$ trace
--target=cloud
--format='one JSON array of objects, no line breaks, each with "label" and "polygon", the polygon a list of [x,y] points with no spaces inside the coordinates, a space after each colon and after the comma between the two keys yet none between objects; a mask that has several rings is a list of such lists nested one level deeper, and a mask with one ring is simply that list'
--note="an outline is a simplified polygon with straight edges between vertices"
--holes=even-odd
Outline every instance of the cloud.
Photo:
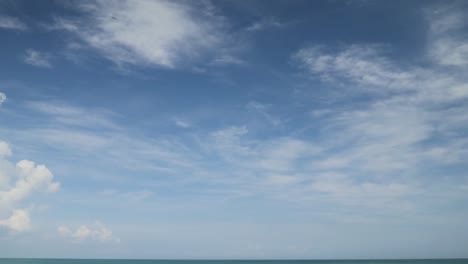
[{"label": "cloud", "polygon": [[4,93],[0,92],[0,107],[7,99],[6,95]]},{"label": "cloud", "polygon": [[213,65],[242,65],[246,63],[245,61],[230,54],[221,54],[217,56],[216,56],[211,63]]},{"label": "cloud", "polygon": [[312,143],[292,138],[276,138],[276,139],[260,147],[259,156],[254,161],[254,165],[255,167],[269,171],[279,172],[292,171],[301,166],[297,163],[302,159],[310,159],[321,152],[321,148]]},{"label": "cloud", "polygon": [[358,107],[344,111],[337,111],[327,114],[328,126],[328,131],[337,131],[336,135],[340,134],[340,144],[347,144],[344,151],[338,155],[332,155],[323,160],[313,162],[318,168],[335,167],[343,168],[356,167],[375,173],[386,173],[413,168],[428,158],[426,151],[436,146],[428,146],[421,143],[442,140],[436,137],[436,130],[445,127],[450,130],[453,122],[464,118],[464,114],[457,113],[448,117],[444,111],[454,111],[453,104],[468,99],[468,91],[464,80],[433,68],[422,69],[415,67],[408,69],[404,69],[382,55],[378,46],[371,47],[367,45],[363,46],[352,45],[345,50],[329,53],[322,49],[314,47],[300,51],[295,58],[302,61],[302,65],[312,76],[338,88],[344,87],[356,93],[376,92],[384,95]]},{"label": "cloud", "polygon": [[39,67],[42,68],[52,68],[52,64],[50,62],[51,57],[47,54],[37,51],[33,49],[27,49],[23,58],[24,62],[33,66]]},{"label": "cloud", "polygon": [[266,120],[270,123],[275,126],[279,126],[282,122],[280,118],[278,118],[268,112],[271,108],[271,106],[257,102],[258,101],[251,101],[247,103],[246,108],[250,113],[254,115],[258,115],[262,118]]},{"label": "cloud", "polygon": [[59,149],[68,153],[84,153],[95,157],[95,162],[115,166],[117,163],[120,168],[143,171],[156,171],[170,173],[192,166],[190,154],[186,148],[176,140],[170,140],[162,138],[152,138],[132,134],[125,126],[118,123],[119,114],[105,109],[97,108],[85,108],[60,102],[29,101],[21,105],[32,115],[44,121],[40,124],[30,126],[28,131],[2,128],[0,130],[13,138],[21,136],[33,145],[42,142],[46,143],[46,148]]},{"label": "cloud", "polygon": [[287,175],[271,175],[266,177],[266,183],[269,184],[284,186],[296,183],[300,181],[300,178],[298,177]]},{"label": "cloud", "polygon": [[468,26],[465,16],[467,9],[457,4],[453,4],[451,5],[442,5],[429,8],[425,12],[427,20],[429,24],[429,39],[428,52],[433,61],[441,65],[450,66],[468,66],[468,39],[466,34],[462,33]]},{"label": "cloud", "polygon": [[15,203],[24,199],[28,196],[36,191],[56,192],[59,188],[59,184],[57,182],[53,182],[53,176],[51,172],[43,165],[36,165],[34,162],[26,160],[20,160],[16,165],[16,174],[17,178],[15,185],[11,187],[6,191],[2,191],[0,194],[2,199],[1,204],[13,205]]},{"label": "cloud", "polygon": [[[211,185],[219,185],[228,193],[258,194],[299,201],[318,199],[348,206],[372,206],[376,204],[402,204],[421,190],[422,178],[429,168],[444,165],[459,164],[466,159],[467,142],[463,140],[462,128],[468,119],[465,103],[468,96],[465,78],[444,71],[437,67],[405,65],[391,58],[391,47],[374,44],[356,44],[337,47],[318,45],[303,48],[294,54],[294,60],[308,77],[320,80],[333,92],[350,91],[365,97],[358,102],[345,96],[338,100],[340,107],[328,106],[323,109],[311,109],[310,124],[319,121],[313,137],[288,126],[280,131],[269,128],[249,126],[253,119],[257,125],[258,116],[274,125],[280,122],[271,113],[276,107],[252,101],[244,105],[249,114],[245,119],[200,133],[194,131],[190,139],[160,136],[148,137],[136,136],[117,124],[114,115],[100,114],[91,120],[86,121],[95,111],[63,104],[37,103],[28,104],[29,108],[46,117],[40,128],[31,128],[25,137],[19,130],[15,135],[36,142],[44,142],[62,150],[82,151],[95,158],[94,162],[111,162],[121,168],[143,171],[147,170],[168,173],[177,176],[170,179],[177,185],[178,175],[192,175],[191,182],[202,181]],[[95,24],[96,29],[102,22],[105,26],[99,29],[99,34],[109,30],[106,23],[112,24],[112,20],[105,16]],[[64,27],[77,34],[81,22],[73,21]],[[106,11],[99,4],[91,7],[91,15]],[[116,44],[120,33],[109,33],[110,44]],[[174,119],[175,126],[186,127],[191,125],[184,120]],[[139,47],[131,46],[126,52],[144,54]],[[164,66],[164,62],[154,59],[142,63]],[[94,126],[106,127],[105,131],[91,131]],[[123,27],[118,20],[116,26]],[[177,64],[170,64],[165,67],[172,67]],[[83,228],[83,234],[90,233]]]},{"label": "cloud", "polygon": [[248,133],[248,129],[244,126],[231,126],[221,129],[220,129],[211,133],[211,139],[216,150],[223,156],[227,159],[234,160],[240,157],[247,156],[252,152],[250,147],[242,143],[241,138]]},{"label": "cloud", "polygon": [[100,109],[93,109],[91,110],[75,106],[61,102],[28,101],[30,102],[26,102],[26,106],[30,109],[38,113],[51,117],[58,123],[78,127],[91,128],[120,129],[111,118],[117,116],[117,114],[111,111]]},{"label": "cloud", "polygon": [[189,122],[182,120],[178,118],[174,118],[174,122],[176,126],[183,128],[187,128],[191,127],[191,124]]},{"label": "cloud", "polygon": [[[0,140],[0,225],[14,231],[20,232],[28,230],[30,226],[29,213],[26,209],[15,209],[17,205],[28,197],[39,192],[56,192],[59,188],[59,183],[53,181],[53,174],[43,165],[36,165],[33,161],[23,160],[19,161],[15,166],[6,159],[12,154],[8,144]],[[5,219],[1,219],[10,213],[11,211],[11,215]],[[12,184],[12,178],[14,182]]]},{"label": "cloud", "polygon": [[146,200],[153,196],[153,192],[149,190],[140,190],[127,192],[110,189],[105,190],[101,191],[97,194],[104,197],[108,197],[115,201],[116,199],[120,199],[123,202],[136,202],[138,203]]},{"label": "cloud", "polygon": [[[466,77],[457,73],[466,66],[464,51],[464,41],[460,29],[466,26],[457,9],[451,6],[437,9],[430,17],[429,43],[427,53],[436,63],[424,65],[409,65],[391,59],[391,47],[374,44],[354,44],[340,47],[314,45],[301,49],[291,57],[308,77],[322,82],[328,89],[324,96],[333,97],[332,103],[335,107],[330,112],[330,107],[312,110],[311,118],[324,125],[320,128],[323,152],[318,158],[310,160],[308,170],[310,175],[306,184],[310,188],[299,193],[304,197],[316,199],[311,193],[323,194],[329,201],[348,206],[364,205],[383,208],[410,208],[416,204],[414,197],[430,192],[434,187],[427,184],[428,175],[432,175],[436,168],[457,167],[467,162],[468,143],[465,139],[467,125],[461,125],[467,117],[468,86]],[[452,190],[453,186],[444,185],[445,190]],[[446,71],[446,66],[452,67],[453,71]],[[450,46],[440,47],[450,42]],[[451,176],[457,178],[458,173]]]},{"label": "cloud", "polygon": [[80,226],[74,231],[70,228],[66,226],[60,226],[56,229],[60,235],[66,238],[70,238],[76,241],[85,241],[87,240],[103,242],[110,242],[119,243],[120,239],[114,236],[112,231],[107,227],[103,224],[97,221],[93,226],[83,225]]},{"label": "cloud", "polygon": [[10,148],[8,144],[6,142],[2,141],[0,141],[0,156],[1,158],[11,156],[12,153]]},{"label": "cloud", "polygon": [[382,182],[377,183],[368,181],[360,182],[345,174],[335,173],[324,173],[316,176],[312,183],[311,183],[306,187],[318,194],[325,194],[335,202],[347,205],[358,206],[366,206],[383,209],[388,206],[396,208],[410,205],[404,199],[409,195],[413,195],[418,191],[413,187],[402,183]]},{"label": "cloud", "polygon": [[323,46],[318,45],[299,50],[293,57],[303,69],[327,82],[351,81],[362,88],[365,88],[376,91],[381,91],[382,86],[386,89],[411,89],[415,88],[414,75],[412,71],[405,71],[399,68],[386,58],[380,55],[382,48],[377,45],[352,45],[343,49],[334,52]]},{"label": "cloud", "polygon": [[27,30],[28,26],[17,18],[9,16],[0,16],[0,28],[5,29],[13,30],[17,30],[22,31]]},{"label": "cloud", "polygon": [[29,212],[25,210],[18,209],[13,211],[13,213],[9,218],[4,220],[0,220],[0,226],[3,226],[13,231],[19,232],[23,232],[28,231],[31,227]]},{"label": "cloud", "polygon": [[284,27],[284,24],[273,18],[269,17],[268,18],[264,18],[253,23],[246,28],[246,31],[254,32],[257,31],[265,30],[269,28],[279,28]]},{"label": "cloud", "polygon": [[167,68],[174,68],[185,62],[194,60],[213,50],[222,42],[222,34],[220,29],[221,19],[214,14],[212,7],[203,3],[196,3],[165,1],[100,1],[80,5],[79,9],[83,12],[83,16],[76,20],[57,19],[55,27],[66,30],[74,34],[85,43],[96,50],[110,60],[119,65],[126,65],[159,66]]}]

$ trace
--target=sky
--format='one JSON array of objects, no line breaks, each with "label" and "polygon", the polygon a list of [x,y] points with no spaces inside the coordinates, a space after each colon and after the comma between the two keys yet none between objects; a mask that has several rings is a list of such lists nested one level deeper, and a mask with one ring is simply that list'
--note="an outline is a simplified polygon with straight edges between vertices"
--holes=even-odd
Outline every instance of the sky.
[{"label": "sky", "polygon": [[140,0],[66,1],[26,1],[0,0],[0,257],[109,258],[315,258],[468,258],[468,1],[336,0],[322,1],[276,0],[158,1]]}]

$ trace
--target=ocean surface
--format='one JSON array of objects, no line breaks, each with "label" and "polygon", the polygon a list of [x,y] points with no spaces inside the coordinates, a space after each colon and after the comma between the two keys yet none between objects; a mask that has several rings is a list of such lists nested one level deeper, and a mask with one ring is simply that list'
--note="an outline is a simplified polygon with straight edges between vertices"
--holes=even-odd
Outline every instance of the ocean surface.
[{"label": "ocean surface", "polygon": [[122,260],[116,259],[110,260],[98,259],[0,259],[0,264],[468,264],[468,259],[434,259],[390,260],[127,260],[129,259]]}]

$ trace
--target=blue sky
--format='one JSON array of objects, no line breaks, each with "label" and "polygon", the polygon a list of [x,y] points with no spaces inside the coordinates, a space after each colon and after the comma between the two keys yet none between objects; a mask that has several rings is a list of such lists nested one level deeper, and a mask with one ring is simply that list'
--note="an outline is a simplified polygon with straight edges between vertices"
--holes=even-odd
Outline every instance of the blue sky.
[{"label": "blue sky", "polygon": [[399,258],[468,257],[468,81],[468,6],[465,1],[86,1],[5,1],[0,1],[0,257],[163,258]]}]

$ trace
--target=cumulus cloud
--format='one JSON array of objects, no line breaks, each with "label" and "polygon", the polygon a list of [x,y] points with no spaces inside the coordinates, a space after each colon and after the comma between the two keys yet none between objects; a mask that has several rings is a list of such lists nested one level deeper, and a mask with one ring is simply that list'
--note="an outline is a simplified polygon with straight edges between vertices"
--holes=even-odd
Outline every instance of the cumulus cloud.
[{"label": "cumulus cloud", "polygon": [[80,9],[84,15],[78,20],[57,19],[55,27],[66,30],[74,34],[85,43],[118,65],[127,64],[153,66],[160,66],[168,68],[173,68],[185,61],[189,61],[198,58],[204,53],[214,50],[221,43],[221,33],[219,26],[222,22],[213,12],[213,8],[202,3],[196,3],[165,1],[124,1],[98,1],[80,5]]},{"label": "cumulus cloud", "polygon": [[120,242],[120,239],[114,236],[111,230],[103,224],[97,221],[94,225],[90,226],[86,225],[82,225],[78,227],[74,230],[66,226],[60,226],[56,229],[60,235],[66,238],[70,238],[74,240],[79,241],[92,240],[102,242],[112,242],[116,243]]},{"label": "cumulus cloud", "polygon": [[27,29],[27,25],[18,19],[19,18],[8,16],[0,16],[0,27],[1,29],[18,30],[23,31]]},{"label": "cumulus cloud", "polygon": [[36,193],[45,192],[56,192],[59,188],[59,183],[53,181],[53,174],[43,165],[36,165],[33,161],[21,160],[14,165],[7,159],[12,153],[10,147],[6,142],[0,141],[0,225],[8,229],[19,232],[27,231],[30,227],[29,212],[25,209],[16,209],[17,206],[28,197]]},{"label": "cumulus cloud", "polygon": [[14,210],[12,215],[8,218],[4,220],[0,220],[0,226],[3,226],[13,231],[19,232],[23,232],[29,230],[31,227],[29,212],[26,210],[16,209],[18,210]]},{"label": "cumulus cloud", "polygon": [[0,107],[7,99],[6,95],[4,93],[0,92]]},{"label": "cumulus cloud", "polygon": [[23,58],[23,61],[28,64],[34,66],[42,68],[51,68],[52,66],[51,61],[50,63],[51,58],[50,55],[43,53],[33,49],[27,49]]}]

